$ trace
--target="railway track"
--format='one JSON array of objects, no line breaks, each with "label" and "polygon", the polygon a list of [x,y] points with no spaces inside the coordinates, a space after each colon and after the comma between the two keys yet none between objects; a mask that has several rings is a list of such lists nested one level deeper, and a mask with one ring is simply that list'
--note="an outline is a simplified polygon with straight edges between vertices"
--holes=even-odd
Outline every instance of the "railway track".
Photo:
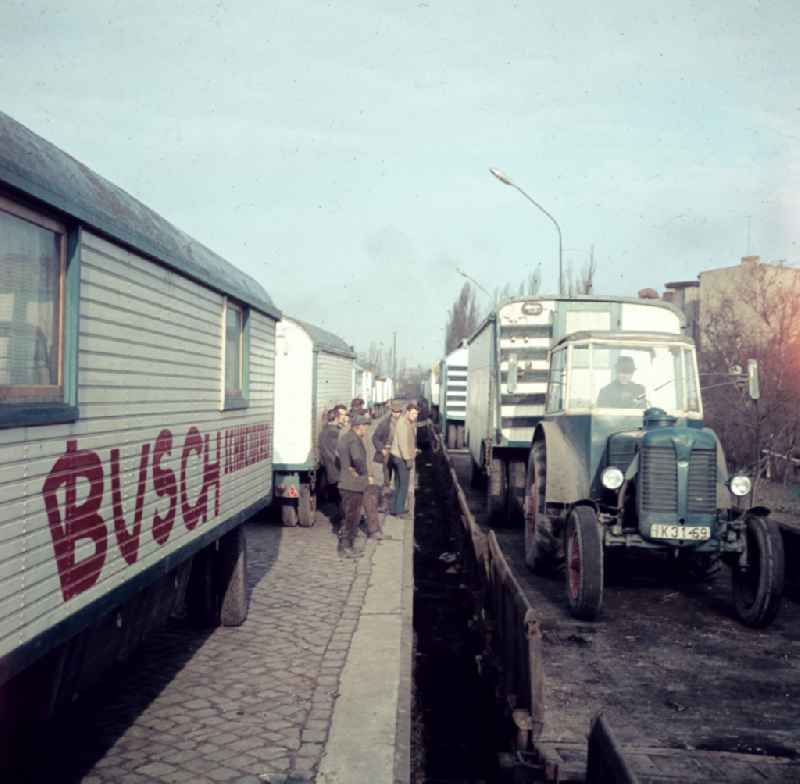
[{"label": "railway track", "polygon": [[[776,622],[767,630],[747,629],[735,619],[730,598],[730,574],[724,568],[712,582],[700,583],[681,578],[670,565],[658,560],[617,565],[608,575],[604,612],[594,624],[575,620],[568,612],[562,577],[544,578],[533,574],[525,567],[522,531],[488,529],[483,492],[469,488],[470,460],[468,452],[443,450],[469,540],[481,573],[486,577],[487,603],[493,610],[494,646],[507,688],[516,692],[507,698],[518,729],[516,755],[533,774],[551,781],[732,782],[800,782],[800,605],[787,599]],[[591,776],[587,777],[587,734],[599,713],[604,717],[593,732]],[[613,773],[603,772],[605,763],[623,765]]]}]

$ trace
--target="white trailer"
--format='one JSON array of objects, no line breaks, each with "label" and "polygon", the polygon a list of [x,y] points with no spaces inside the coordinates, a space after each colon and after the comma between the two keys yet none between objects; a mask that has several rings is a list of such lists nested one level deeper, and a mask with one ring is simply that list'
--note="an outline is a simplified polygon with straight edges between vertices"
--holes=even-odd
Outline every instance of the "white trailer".
[{"label": "white trailer", "polygon": [[364,402],[365,407],[369,410],[372,406],[374,401],[374,379],[372,371],[356,365],[354,371],[354,383],[355,395],[361,398]]},{"label": "white trailer", "polygon": [[443,359],[440,366],[439,409],[442,431],[445,437],[448,448],[462,449],[465,444],[465,425],[468,389],[468,376],[469,354],[466,340],[463,345],[453,351]]},{"label": "white trailer", "polygon": [[280,505],[282,522],[286,525],[313,526],[316,509],[315,482],[319,461],[317,439],[327,411],[339,403],[349,407],[353,396],[354,352],[341,338],[320,328],[293,318],[284,317],[277,326],[275,373],[275,393],[274,496]]},{"label": "white trailer", "polygon": [[439,364],[436,363],[423,381],[423,386],[422,393],[430,407],[431,416],[434,422],[438,421],[440,392],[439,383]]},{"label": "white trailer", "polygon": [[241,624],[246,614],[242,523],[272,501],[274,327],[281,316],[262,286],[117,187],[0,112],[0,719],[43,718],[90,683],[186,599],[191,617],[206,623]]},{"label": "white trailer", "polygon": [[502,305],[482,323],[468,341],[468,391],[465,436],[472,460],[474,484],[486,479],[490,517],[496,521],[521,519],[528,454],[536,424],[543,418],[549,370],[549,352],[555,342],[570,333],[587,330],[682,333],[686,321],[681,311],[670,303],[658,299],[608,298],[588,295],[569,298],[529,297],[510,300]]}]

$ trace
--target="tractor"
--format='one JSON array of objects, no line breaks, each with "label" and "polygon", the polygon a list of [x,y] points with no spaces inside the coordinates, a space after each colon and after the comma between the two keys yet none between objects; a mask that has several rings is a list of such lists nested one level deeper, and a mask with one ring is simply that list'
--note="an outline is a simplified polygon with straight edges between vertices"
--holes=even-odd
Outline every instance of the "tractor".
[{"label": "tractor", "polygon": [[[784,555],[780,530],[766,508],[745,505],[752,488],[749,476],[728,473],[724,451],[714,431],[704,426],[695,348],[690,337],[665,333],[586,331],[566,335],[552,348],[544,416],[535,429],[528,458],[524,505],[525,561],[535,572],[552,572],[563,565],[569,609],[575,617],[592,621],[600,612],[603,600],[605,562],[613,551],[659,550],[685,565],[696,577],[710,576],[723,561],[732,571],[733,600],[737,616],[746,625],[763,628],[773,621],[781,606],[784,577]],[[757,366],[750,364],[750,397],[758,398]]]}]

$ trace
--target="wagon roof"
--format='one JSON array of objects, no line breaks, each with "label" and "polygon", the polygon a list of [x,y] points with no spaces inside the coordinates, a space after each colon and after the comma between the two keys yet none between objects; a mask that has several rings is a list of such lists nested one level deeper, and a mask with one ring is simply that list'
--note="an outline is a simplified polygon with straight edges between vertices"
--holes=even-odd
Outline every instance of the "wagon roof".
[{"label": "wagon roof", "polygon": [[230,296],[274,318],[280,318],[280,312],[260,284],[130,195],[12,118],[0,111],[0,184],[4,183],[32,198],[207,286]]},{"label": "wagon roof", "polygon": [[694,345],[692,338],[679,333],[640,331],[610,331],[595,330],[591,331],[582,331],[574,332],[564,336],[555,344],[554,348],[563,344],[590,340],[594,341],[613,342],[625,341],[634,342],[675,342]]},{"label": "wagon roof", "polygon": [[325,352],[340,355],[349,358],[355,358],[355,354],[352,347],[348,345],[345,341],[336,335],[321,328],[291,316],[290,320],[298,324],[308,333],[311,338],[315,348]]}]

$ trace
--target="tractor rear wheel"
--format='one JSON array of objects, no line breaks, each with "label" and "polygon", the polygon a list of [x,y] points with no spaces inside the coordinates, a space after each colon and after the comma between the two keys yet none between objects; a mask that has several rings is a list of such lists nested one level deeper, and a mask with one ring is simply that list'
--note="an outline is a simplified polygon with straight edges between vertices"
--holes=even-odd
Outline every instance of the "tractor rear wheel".
[{"label": "tractor rear wheel", "polygon": [[785,559],[781,534],[778,525],[767,517],[751,515],[746,519],[747,568],[743,568],[737,564],[732,571],[733,598],[737,615],[745,625],[753,627],[765,627],[775,619],[781,607],[785,572]]},{"label": "tractor rear wheel", "polygon": [[593,620],[599,612],[603,602],[604,557],[602,537],[596,513],[591,507],[582,506],[572,509],[566,524],[566,586],[569,605],[572,615],[583,620]]},{"label": "tractor rear wheel", "polygon": [[554,530],[553,521],[545,512],[546,486],[546,453],[544,441],[536,441],[531,451],[527,474],[524,507],[524,531],[525,561],[529,568],[538,573],[553,572],[559,565],[561,558],[559,537]]}]

